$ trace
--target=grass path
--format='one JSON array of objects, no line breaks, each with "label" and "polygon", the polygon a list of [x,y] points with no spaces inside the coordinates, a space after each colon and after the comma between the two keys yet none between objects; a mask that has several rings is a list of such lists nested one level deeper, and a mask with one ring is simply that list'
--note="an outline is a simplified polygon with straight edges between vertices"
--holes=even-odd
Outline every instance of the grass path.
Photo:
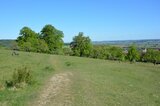
[{"label": "grass path", "polygon": [[69,76],[72,76],[72,73],[70,72],[64,72],[66,73],[61,73],[57,74],[52,77],[51,78],[45,86],[38,99],[35,104],[37,106],[47,106],[51,105],[58,106],[70,106],[71,104],[71,100],[69,92],[68,92],[71,81],[69,78]]},{"label": "grass path", "polygon": [[35,101],[35,103],[33,103],[33,106],[63,106],[72,106],[72,98],[73,100],[71,93],[71,82],[72,84],[71,78],[73,75],[73,73],[69,71],[66,71],[60,66],[61,62],[59,61],[58,60],[55,56],[50,56],[50,59],[49,60],[51,64],[52,64],[56,71],[56,75],[55,73],[46,83],[43,88],[38,97]]}]

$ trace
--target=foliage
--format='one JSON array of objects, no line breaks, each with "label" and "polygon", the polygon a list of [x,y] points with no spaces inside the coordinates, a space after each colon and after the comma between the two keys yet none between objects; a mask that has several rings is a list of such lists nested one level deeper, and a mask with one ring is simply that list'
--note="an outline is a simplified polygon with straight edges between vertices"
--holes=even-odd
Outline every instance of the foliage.
[{"label": "foliage", "polygon": [[130,62],[134,62],[138,60],[139,58],[139,54],[135,46],[133,45],[131,46],[130,46],[128,51],[127,58]]},{"label": "foliage", "polygon": [[72,55],[73,55],[73,53],[70,47],[64,47],[63,50],[63,54],[65,55],[69,55],[67,56]]},{"label": "foliage", "polygon": [[20,35],[17,39],[18,45],[22,50],[30,52],[31,51],[36,51],[36,48],[38,44],[38,34],[28,27],[23,27],[20,31]]},{"label": "foliage", "polygon": [[103,59],[116,60],[124,61],[125,57],[125,56],[123,52],[122,48],[113,46],[99,45],[94,45],[92,51],[90,55],[90,57],[95,58]]},{"label": "foliage", "polygon": [[29,69],[26,67],[20,67],[22,68],[15,69],[14,73],[13,74],[12,79],[10,81],[6,81],[6,86],[9,87],[20,87],[22,83],[23,84],[31,84],[32,78],[31,72],[30,69]]},{"label": "foliage", "polygon": [[46,66],[44,69],[47,71],[54,71],[55,69],[51,66]]},{"label": "foliage", "polygon": [[[141,61],[146,61],[155,63],[160,63],[159,60],[159,52],[148,51],[147,54],[141,52],[141,56],[140,58],[140,54],[136,47],[133,45],[129,47],[128,53],[125,53],[123,49],[123,48],[117,46],[109,45],[111,46],[103,45],[92,45],[91,40],[89,37],[84,36],[83,32],[79,32],[78,35],[73,37],[73,41],[70,44],[70,48],[69,45],[65,47],[62,39],[64,34],[63,33],[63,32],[57,29],[53,26],[49,24],[43,27],[40,33],[37,33],[30,28],[28,27],[23,27],[20,31],[20,36],[16,39],[17,43],[14,42],[12,45],[13,45],[12,49],[17,50],[21,50],[29,52],[49,53],[51,54],[70,55],[78,56],[83,57],[89,57],[101,59],[116,60],[123,61],[126,59],[130,61],[130,62]],[[142,41],[138,41],[136,42],[140,42]]]},{"label": "foliage", "polygon": [[155,64],[158,63],[160,63],[160,51],[155,50],[151,49],[149,49],[145,54],[143,57],[143,61],[151,62]]},{"label": "foliage", "polygon": [[73,38],[73,42],[71,42],[71,44],[73,52],[74,55],[82,57],[83,56],[89,57],[88,56],[90,55],[92,48],[91,39],[89,37],[85,37],[83,33],[84,32],[79,32],[79,34]]},{"label": "foliage", "polygon": [[62,41],[63,36],[63,32],[58,30],[51,25],[45,25],[41,31],[41,33],[40,34],[33,31],[31,28],[27,27],[23,27],[20,31],[20,35],[17,39],[18,45],[20,48],[22,50],[30,52],[36,52],[49,53],[53,53],[58,54],[63,50],[59,50],[62,49],[63,43],[63,39]]},{"label": "foliage", "polygon": [[62,49],[63,43],[63,39],[62,41],[63,36],[63,32],[59,30],[58,30],[51,25],[46,25],[42,28],[41,33],[41,35],[43,39],[44,39],[47,44],[50,51],[57,51],[58,49]]},{"label": "foliage", "polygon": [[71,66],[73,64],[71,62],[67,61],[65,63],[66,66]]},{"label": "foliage", "polygon": [[122,48],[113,46],[112,48],[111,46],[109,50],[110,54],[110,55],[108,59],[113,60],[118,60],[123,61],[125,57],[123,52]]},{"label": "foliage", "polygon": [[108,53],[108,47],[104,45],[94,45],[92,51],[90,55],[90,57],[95,58],[103,59],[107,59]]},{"label": "foliage", "polygon": [[36,50],[37,48],[37,52],[47,53],[49,50],[47,43],[42,39],[38,41],[38,44]]}]

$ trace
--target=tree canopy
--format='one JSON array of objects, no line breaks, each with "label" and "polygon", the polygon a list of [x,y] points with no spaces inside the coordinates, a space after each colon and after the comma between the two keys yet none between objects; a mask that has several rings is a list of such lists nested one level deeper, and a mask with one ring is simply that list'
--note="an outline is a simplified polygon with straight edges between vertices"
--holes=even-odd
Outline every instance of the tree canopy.
[{"label": "tree canopy", "polygon": [[41,31],[41,33],[37,33],[30,28],[28,27],[23,27],[20,31],[19,35],[20,35],[17,39],[16,41],[18,42],[18,46],[19,46],[21,50],[27,51],[40,52],[51,52],[56,51],[60,49],[62,49],[63,43],[63,39],[62,41],[63,36],[63,32],[59,30],[58,30],[51,25],[45,25]]},{"label": "tree canopy", "polygon": [[92,49],[92,45],[91,40],[89,37],[85,37],[83,33],[84,32],[79,32],[79,34],[73,38],[73,42],[72,40],[71,45],[74,55],[79,56],[89,56],[90,54]]},{"label": "tree canopy", "polygon": [[45,25],[41,31],[41,35],[43,39],[44,39],[47,44],[50,51],[57,51],[58,49],[62,49],[63,44],[63,40],[61,39],[65,36],[63,36],[63,32],[59,30],[57,30],[54,26],[50,25]]},{"label": "tree canopy", "polygon": [[[57,29],[53,26],[49,24],[46,24],[39,33],[37,33],[30,28],[26,26],[21,29],[19,33],[19,35],[21,36],[17,37],[17,43],[13,44],[13,50],[21,50],[31,52],[36,52],[45,53],[58,54],[71,55],[83,57],[89,57],[102,59],[117,60],[121,61],[128,60],[131,62],[139,61],[146,62],[151,62],[155,64],[160,63],[160,51],[157,49],[144,49],[148,52],[144,52],[140,50],[137,50],[137,49],[134,45],[130,46],[127,52],[121,47],[110,45],[93,45],[90,38],[87,36],[85,36],[83,32],[79,32],[78,35],[73,37],[73,41],[70,43],[70,47],[69,48],[69,44],[64,46],[63,38],[64,36],[63,32]],[[18,47],[17,45],[18,43]]]},{"label": "tree canopy", "polygon": [[134,62],[138,60],[139,58],[139,54],[135,46],[133,44],[131,47],[130,45],[128,52],[127,57],[130,62]]},{"label": "tree canopy", "polygon": [[155,64],[160,62],[160,51],[155,50],[151,49],[149,49],[146,53],[143,58],[144,61],[151,62]]},{"label": "tree canopy", "polygon": [[38,34],[28,27],[23,27],[20,31],[19,35],[20,35],[17,39],[18,44],[21,48],[22,49],[26,51],[36,51],[36,45],[38,45]]}]

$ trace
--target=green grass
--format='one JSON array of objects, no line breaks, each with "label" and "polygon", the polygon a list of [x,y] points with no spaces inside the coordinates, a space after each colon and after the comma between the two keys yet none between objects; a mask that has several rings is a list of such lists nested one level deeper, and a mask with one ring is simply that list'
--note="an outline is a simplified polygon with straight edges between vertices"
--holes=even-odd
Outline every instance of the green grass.
[{"label": "green grass", "polygon": [[[0,104],[15,105],[22,106],[32,102],[37,96],[40,90],[49,77],[56,73],[68,71],[73,73],[73,76],[71,78],[72,83],[70,88],[71,96],[73,97],[72,104],[74,106],[160,106],[160,65],[154,66],[153,64],[143,63],[129,64],[131,63],[120,63],[116,61],[110,61],[95,59],[84,58],[64,56],[53,55],[30,53],[20,52],[20,56],[11,56],[11,51],[0,50],[0,84],[3,84],[5,80],[10,78],[15,68],[22,65],[26,65],[30,67],[33,71],[34,79],[36,83],[26,88],[17,91],[5,90],[0,90]],[[50,71],[52,64],[56,71]]]},{"label": "green grass", "polygon": [[22,106],[26,105],[36,97],[38,93],[38,91],[48,78],[49,77],[52,75],[50,74],[55,72],[51,70],[51,68],[47,70],[46,67],[50,67],[54,68],[50,61],[50,55],[43,54],[27,53],[23,52],[19,52],[19,56],[12,56],[12,51],[5,50],[1,50],[0,48],[0,85],[5,85],[5,81],[11,79],[13,73],[16,67],[17,68],[23,66],[23,65],[28,67],[31,69],[33,78],[33,82],[31,86],[27,86],[27,87],[23,89],[13,90],[8,89],[2,90],[0,90],[0,105],[18,106]]},{"label": "green grass", "polygon": [[[73,83],[72,86],[72,94],[74,99],[73,102],[73,106],[159,106],[160,104],[160,66],[154,66],[153,64],[139,63],[134,64],[126,63],[120,63],[116,61],[109,61],[84,58],[58,56],[58,59],[60,62],[62,69],[68,70],[74,73],[74,75],[72,78]],[[70,66],[66,65],[66,62],[71,64]]]}]

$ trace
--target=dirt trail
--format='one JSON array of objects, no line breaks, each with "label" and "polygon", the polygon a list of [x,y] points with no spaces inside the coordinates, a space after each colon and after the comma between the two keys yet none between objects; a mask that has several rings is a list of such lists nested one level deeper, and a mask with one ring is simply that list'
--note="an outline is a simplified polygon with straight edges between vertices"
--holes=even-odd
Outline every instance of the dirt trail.
[{"label": "dirt trail", "polygon": [[71,72],[65,72],[63,73],[55,74],[47,83],[41,93],[39,97],[38,98],[38,99],[34,105],[39,106],[71,106],[72,100],[72,98],[70,92],[70,87],[69,89],[71,82],[71,81],[69,77],[73,76]]}]

